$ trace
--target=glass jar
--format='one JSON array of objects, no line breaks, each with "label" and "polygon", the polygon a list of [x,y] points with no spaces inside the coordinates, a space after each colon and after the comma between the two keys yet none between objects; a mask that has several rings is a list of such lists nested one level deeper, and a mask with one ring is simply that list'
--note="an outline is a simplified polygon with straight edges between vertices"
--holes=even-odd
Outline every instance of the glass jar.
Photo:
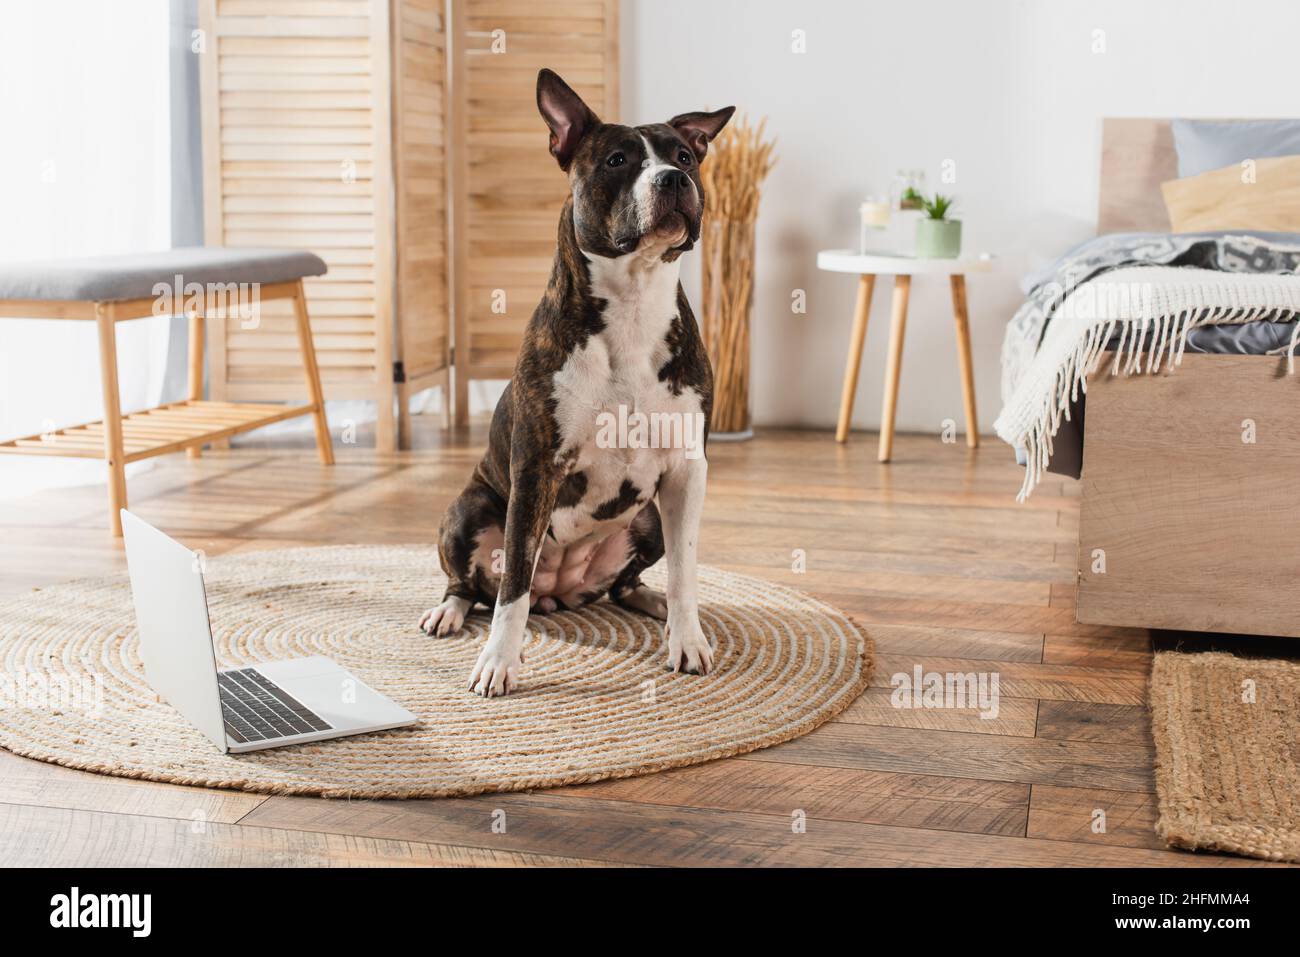
[{"label": "glass jar", "polygon": [[892,205],[895,210],[917,210],[921,208],[921,202],[925,192],[925,174],[923,169],[900,169],[895,176],[891,193]]}]

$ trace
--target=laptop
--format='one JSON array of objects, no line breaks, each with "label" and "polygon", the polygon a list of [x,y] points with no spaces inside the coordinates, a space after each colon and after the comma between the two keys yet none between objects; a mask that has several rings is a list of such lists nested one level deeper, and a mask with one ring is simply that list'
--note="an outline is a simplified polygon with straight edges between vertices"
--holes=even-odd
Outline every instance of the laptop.
[{"label": "laptop", "polygon": [[240,668],[218,669],[215,657],[201,563],[198,555],[123,508],[121,514],[134,604],[146,677],[153,689],[225,753],[243,753],[413,725],[417,717],[374,690],[328,657],[316,656],[261,663]]}]

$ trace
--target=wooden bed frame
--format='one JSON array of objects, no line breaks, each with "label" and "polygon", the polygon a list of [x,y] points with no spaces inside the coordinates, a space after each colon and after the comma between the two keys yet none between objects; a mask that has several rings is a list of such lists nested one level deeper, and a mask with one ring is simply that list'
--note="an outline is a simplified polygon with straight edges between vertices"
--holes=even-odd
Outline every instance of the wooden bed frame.
[{"label": "wooden bed frame", "polygon": [[[1187,355],[1174,373],[1110,377],[1105,359],[1088,384],[1078,561],[1077,619],[1083,623],[1300,638],[1300,487],[1300,379],[1287,375],[1285,358],[1275,356]],[[1178,176],[1169,120],[1104,119],[1098,231],[1168,231],[1169,224],[1158,184]]]}]

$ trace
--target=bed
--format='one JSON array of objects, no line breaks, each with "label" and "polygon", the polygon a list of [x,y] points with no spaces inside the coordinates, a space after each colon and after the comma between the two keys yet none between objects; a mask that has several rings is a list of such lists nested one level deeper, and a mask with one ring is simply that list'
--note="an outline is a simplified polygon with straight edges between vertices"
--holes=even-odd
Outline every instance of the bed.
[{"label": "bed", "polygon": [[[1043,276],[1009,329],[1004,351],[1004,409],[996,427],[1027,461],[1023,498],[1047,469],[1081,476],[1081,507],[1077,564],[1077,618],[1081,623],[1244,634],[1300,637],[1300,403],[1300,380],[1293,363],[1300,310],[1300,220],[1287,232],[1245,230],[1172,234],[1161,185],[1180,178],[1169,120],[1107,119],[1103,124],[1098,240],[1075,258],[1085,277],[1054,297],[1042,297]],[[1069,307],[1089,293],[1093,314],[1077,318]],[[1120,293],[1134,316],[1118,318]],[[1041,406],[1014,400],[1041,395]]]}]

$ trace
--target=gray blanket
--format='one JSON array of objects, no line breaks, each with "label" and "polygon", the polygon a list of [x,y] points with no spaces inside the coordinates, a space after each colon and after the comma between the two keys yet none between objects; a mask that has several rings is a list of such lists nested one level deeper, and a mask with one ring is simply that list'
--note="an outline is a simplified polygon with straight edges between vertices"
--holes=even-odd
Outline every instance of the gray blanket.
[{"label": "gray blanket", "polygon": [[[1025,277],[1021,285],[1027,299],[1009,323],[1003,345],[1002,396],[1005,403],[1013,393],[1021,373],[1032,360],[1060,304],[1075,288],[1111,270],[1138,265],[1180,266],[1242,273],[1293,273],[1300,270],[1300,234],[1235,231],[1179,234],[1147,233],[1110,234],[1083,242],[1045,269]],[[1240,324],[1198,327],[1189,331],[1184,352],[1200,353],[1266,354],[1286,350],[1295,322],[1264,319]],[[1081,394],[1054,438],[1049,471],[1078,478],[1081,470],[1085,395]]]},{"label": "gray blanket", "polygon": [[1177,234],[1153,233],[1126,233],[1106,235],[1080,243],[1047,268],[1024,278],[1021,285],[1027,299],[1009,322],[1003,346],[1002,398],[1005,404],[1012,396],[1020,374],[1032,360],[1055,313],[1065,297],[1081,285],[1109,271],[1125,267],[1147,265],[1180,266],[1244,273],[1292,273],[1300,269],[1300,234],[1238,231]]}]

